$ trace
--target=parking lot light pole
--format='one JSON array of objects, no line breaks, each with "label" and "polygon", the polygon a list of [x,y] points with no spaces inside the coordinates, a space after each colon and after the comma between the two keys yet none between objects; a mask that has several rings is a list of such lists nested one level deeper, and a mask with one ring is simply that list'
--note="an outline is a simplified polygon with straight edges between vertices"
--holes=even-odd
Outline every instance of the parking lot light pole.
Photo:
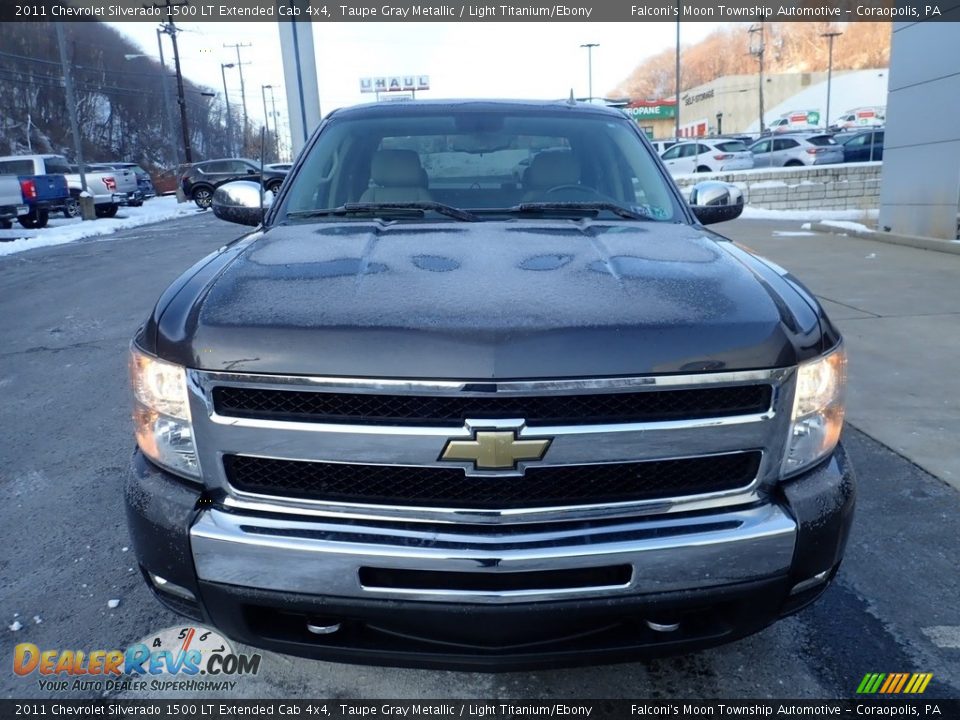
[{"label": "parking lot light pole", "polygon": [[[750,54],[754,55],[758,60],[758,69],[759,73],[758,82],[759,120],[759,130],[762,135],[765,129],[764,118],[764,57],[765,49],[764,24],[761,20],[758,25],[751,26],[748,31],[750,35],[751,41]],[[759,33],[759,42],[754,43],[754,33]]]},{"label": "parking lot light pole", "polygon": [[593,98],[592,85],[592,49],[599,46],[599,43],[586,43],[579,46],[588,50],[588,102],[591,102]]},{"label": "parking lot light pole", "polygon": [[832,60],[834,39],[843,33],[837,31],[826,32],[820,35],[828,39],[828,70],[827,91],[826,114],[824,121],[824,128],[828,130],[830,123],[831,89],[832,83]]},{"label": "parking lot light pole", "polygon": [[[272,85],[261,85],[262,100],[263,104],[264,118],[265,121],[264,126],[267,132],[270,133],[269,122],[269,116],[267,108],[266,93],[266,89],[270,89],[272,94]],[[276,120],[275,123],[275,127],[274,131],[276,132]]]},{"label": "parking lot light pole", "polygon": [[225,75],[225,69],[235,67],[234,63],[221,63],[221,68],[223,83],[224,100],[226,106],[227,120],[228,146],[227,151],[230,156],[235,156],[233,145],[234,136],[232,118]]},{"label": "parking lot light pole", "polygon": [[677,0],[677,11],[678,19],[676,25],[675,69],[675,139],[679,142],[680,134],[680,116],[679,112],[680,108],[680,26],[679,14],[680,6],[679,0]]}]

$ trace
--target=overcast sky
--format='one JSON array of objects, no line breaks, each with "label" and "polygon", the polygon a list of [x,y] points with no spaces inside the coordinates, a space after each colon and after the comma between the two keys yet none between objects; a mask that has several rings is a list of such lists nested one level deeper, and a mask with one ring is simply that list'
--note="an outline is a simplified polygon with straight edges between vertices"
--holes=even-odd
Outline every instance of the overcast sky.
[{"label": "overcast sky", "polygon": [[[578,46],[584,43],[600,43],[593,51],[593,92],[597,97],[617,86],[641,60],[675,44],[675,22],[596,23],[466,23],[353,23],[312,23],[317,59],[321,112],[374,99],[359,92],[359,78],[367,76],[429,74],[432,90],[419,96],[435,98],[456,97],[563,98],[573,89],[578,96],[588,95],[587,50]],[[263,123],[262,85],[273,85],[283,131],[287,111],[284,95],[278,28],[274,22],[181,23],[178,39],[184,76],[222,92],[220,63],[236,62],[236,52],[223,44],[250,43],[251,47],[241,48],[248,112],[256,122]],[[111,23],[153,57],[157,55],[156,26],[152,23]],[[695,22],[681,24],[681,43],[695,43],[718,26],[713,23]],[[240,103],[240,83],[236,68],[226,70],[230,102]],[[164,37],[164,52],[168,63],[173,64],[169,41]]]}]

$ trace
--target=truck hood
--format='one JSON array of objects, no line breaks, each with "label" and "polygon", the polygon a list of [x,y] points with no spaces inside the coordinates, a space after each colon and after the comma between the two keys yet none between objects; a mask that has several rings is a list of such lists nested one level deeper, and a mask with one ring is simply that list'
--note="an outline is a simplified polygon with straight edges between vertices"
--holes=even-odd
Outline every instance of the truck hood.
[{"label": "truck hood", "polygon": [[788,281],[727,241],[697,227],[659,222],[518,221],[473,223],[400,223],[354,222],[277,226],[257,234],[246,246],[222,254],[181,286],[156,314],[156,351],[160,356],[191,367],[223,371],[363,377],[485,379],[604,376],[785,367],[821,351],[818,314]]}]

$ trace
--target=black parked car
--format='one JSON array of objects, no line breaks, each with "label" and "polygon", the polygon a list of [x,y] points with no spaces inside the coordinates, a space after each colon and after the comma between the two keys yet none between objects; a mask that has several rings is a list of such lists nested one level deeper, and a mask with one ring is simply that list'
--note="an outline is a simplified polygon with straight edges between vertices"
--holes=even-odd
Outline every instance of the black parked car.
[{"label": "black parked car", "polygon": [[[194,200],[198,207],[207,209],[211,205],[214,190],[223,183],[235,180],[260,180],[260,165],[252,160],[240,158],[228,158],[204,161],[194,164],[187,169],[181,177],[181,186],[186,196]],[[288,172],[264,167],[263,186],[274,193],[278,190]]]},{"label": "black parked car", "polygon": [[862,162],[883,160],[884,129],[869,129],[846,135],[835,136],[835,140],[842,144],[844,156],[844,162]]}]

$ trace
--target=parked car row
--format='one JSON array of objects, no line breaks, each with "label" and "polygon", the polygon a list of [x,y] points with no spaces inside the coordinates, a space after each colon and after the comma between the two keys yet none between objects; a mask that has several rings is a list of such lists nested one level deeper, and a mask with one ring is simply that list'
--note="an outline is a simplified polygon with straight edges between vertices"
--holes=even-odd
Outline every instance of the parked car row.
[{"label": "parked car row", "polygon": [[883,160],[884,128],[867,129],[834,133],[821,131],[781,133],[762,137],[752,142],[742,137],[698,138],[694,140],[677,142],[669,140],[653,141],[654,145],[671,174],[681,174],[749,169],[755,167],[792,167]]},{"label": "parked car row", "polygon": [[263,166],[262,179],[260,164],[253,160],[242,158],[224,158],[205,161],[186,166],[181,170],[180,185],[185,196],[195,202],[198,207],[205,209],[211,207],[214,190],[224,183],[236,180],[249,180],[261,183],[263,188],[275,193],[279,189],[289,170],[291,165],[281,163]]},{"label": "parked car row", "polygon": [[[78,217],[80,213],[80,197],[84,192],[93,198],[96,217],[114,217],[120,206],[139,206],[147,199],[156,195],[148,174],[134,163],[86,163],[82,177],[78,165],[70,165],[64,156],[50,154],[37,154],[0,157],[0,178],[5,178],[3,185],[6,194],[0,194],[0,228],[9,229],[14,219],[25,228],[41,228],[47,225],[51,212],[60,212],[67,218]],[[13,181],[19,186],[19,198],[14,198]]]}]

